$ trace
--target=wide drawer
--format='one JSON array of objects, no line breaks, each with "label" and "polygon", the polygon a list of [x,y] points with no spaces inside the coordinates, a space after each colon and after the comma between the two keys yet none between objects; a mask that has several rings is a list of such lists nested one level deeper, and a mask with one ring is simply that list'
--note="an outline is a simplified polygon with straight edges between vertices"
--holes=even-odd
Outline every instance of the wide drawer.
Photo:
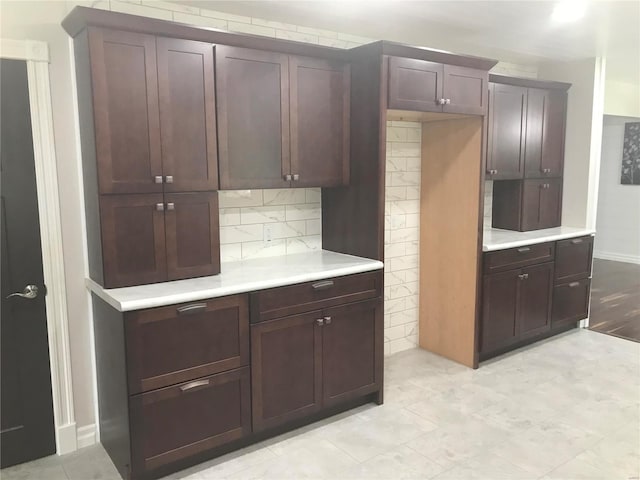
[{"label": "wide drawer", "polygon": [[590,284],[591,280],[588,278],[581,280],[555,286],[553,296],[552,321],[552,328],[564,324],[578,321],[584,319],[588,316],[588,311],[590,295]]},{"label": "wide drawer", "polygon": [[251,322],[253,323],[326,307],[378,297],[382,295],[382,270],[333,278],[259,291],[251,294]]},{"label": "wide drawer", "polygon": [[582,237],[558,241],[556,245],[555,283],[559,284],[582,279],[589,277],[591,273],[593,246],[593,236]]},{"label": "wide drawer", "polygon": [[132,467],[135,475],[149,471],[203,452],[248,435],[251,431],[250,372],[248,366],[240,369],[137,395],[130,398],[130,412]]},{"label": "wide drawer", "polygon": [[504,271],[529,265],[551,261],[554,259],[554,242],[535,244],[516,248],[484,253],[484,273],[492,273],[500,271]]},{"label": "wide drawer", "polygon": [[126,314],[125,319],[129,393],[134,394],[245,366],[249,364],[248,295],[237,295],[204,301],[138,311]]}]

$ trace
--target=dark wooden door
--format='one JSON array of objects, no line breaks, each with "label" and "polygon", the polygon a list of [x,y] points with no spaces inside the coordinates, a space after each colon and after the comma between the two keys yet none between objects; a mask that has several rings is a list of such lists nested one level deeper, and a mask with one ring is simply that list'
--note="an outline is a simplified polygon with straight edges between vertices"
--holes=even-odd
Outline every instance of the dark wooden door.
[{"label": "dark wooden door", "polygon": [[171,385],[201,377],[249,365],[249,327],[247,294],[226,297],[171,306],[136,311],[125,314],[125,322],[129,393],[134,394]]},{"label": "dark wooden door", "polygon": [[522,196],[522,231],[525,231],[555,227],[560,225],[561,219],[562,197],[562,178],[550,179],[528,179],[523,181]]},{"label": "dark wooden door", "polygon": [[554,90],[548,92],[544,118],[543,137],[542,163],[541,167],[544,175],[554,177],[562,176],[564,163],[565,132],[565,128],[567,101],[567,91],[562,91]]},{"label": "dark wooden door", "polygon": [[89,32],[97,165],[99,193],[145,193],[162,191],[162,183],[156,183],[156,178],[162,178],[161,143],[158,98],[158,83],[156,61],[156,42],[154,36],[119,31],[90,28]]},{"label": "dark wooden door", "polygon": [[167,277],[170,280],[220,274],[220,253],[218,202],[218,192],[200,192],[198,193],[177,193],[165,194],[166,211],[165,215],[166,235]]},{"label": "dark wooden door", "polygon": [[383,316],[380,299],[373,299],[367,301],[344,305],[323,310],[322,342],[323,368],[323,406],[325,407],[356,397],[365,395],[379,389],[382,373],[381,365],[383,352]]},{"label": "dark wooden door", "polygon": [[322,400],[322,328],[318,321],[322,318],[321,311],[315,311],[304,314],[295,315],[257,324],[251,325],[251,353],[253,429],[257,431],[276,426],[298,418],[302,418],[320,409]]},{"label": "dark wooden door", "polygon": [[587,236],[585,237],[575,238],[559,241],[557,242],[557,246],[555,264],[555,283],[563,283],[586,278],[591,276],[593,251],[593,236]]},{"label": "dark wooden door", "polygon": [[549,330],[551,325],[551,303],[553,284],[553,262],[523,268],[519,276],[519,311],[518,318],[520,338],[525,338],[542,333]]},{"label": "dark wooden door", "polygon": [[216,79],[219,155],[220,189],[289,187],[290,183],[285,176],[291,174],[289,142],[289,90],[288,57],[283,54],[223,46],[216,46]]},{"label": "dark wooden door", "polygon": [[158,282],[167,280],[167,262],[165,236],[165,224],[164,199],[162,194],[145,194],[141,195],[104,195],[100,197],[100,208],[104,273],[104,287],[111,288]]},{"label": "dark wooden door", "polygon": [[250,379],[249,367],[238,369],[130,397],[130,416],[132,469],[134,478],[142,478],[141,473],[155,470],[163,466],[207,451],[251,434]]},{"label": "dark wooden door", "polygon": [[487,172],[488,178],[499,180],[506,179],[519,179],[524,177],[524,142],[527,94],[527,88],[491,83],[489,89],[488,145],[487,150]]},{"label": "dark wooden door", "polygon": [[538,178],[546,176],[543,165],[543,142],[545,118],[548,105],[548,91],[529,87],[527,97],[527,112],[526,123],[525,146],[525,177],[530,178]]},{"label": "dark wooden door", "polygon": [[488,93],[488,72],[465,67],[450,65],[444,65],[443,76],[443,95],[445,102],[442,111],[446,113],[478,115],[483,115],[487,113]]},{"label": "dark wooden door", "polygon": [[330,187],[348,184],[349,170],[349,148],[350,70],[348,64],[318,59],[292,56],[289,60],[290,111],[291,171],[294,187],[306,187],[313,186]]},{"label": "dark wooden door", "polygon": [[518,302],[519,270],[509,270],[509,271],[483,276],[483,308],[481,329],[480,352],[485,353],[493,351],[517,341],[519,335],[517,322],[518,308]]},{"label": "dark wooden door", "polygon": [[389,66],[388,109],[440,112],[443,110],[443,64],[414,59],[397,57],[389,57]]},{"label": "dark wooden door", "polygon": [[[1,209],[0,213],[1,235],[1,317],[0,321],[1,353],[1,405],[0,466],[5,467],[53,454],[56,452],[45,302],[46,289],[44,283],[37,194],[35,174],[26,61],[2,59],[0,65],[0,142]],[[25,298],[12,293],[22,293],[29,284],[39,289],[34,298]]]},{"label": "dark wooden door", "polygon": [[215,116],[214,45],[206,43],[177,39],[157,38],[158,78],[162,155],[163,180],[165,192],[214,190],[218,188],[217,143]]},{"label": "dark wooden door", "polygon": [[583,279],[555,286],[553,291],[552,324],[552,328],[560,327],[587,318],[589,311],[590,289],[591,281],[588,277]]}]

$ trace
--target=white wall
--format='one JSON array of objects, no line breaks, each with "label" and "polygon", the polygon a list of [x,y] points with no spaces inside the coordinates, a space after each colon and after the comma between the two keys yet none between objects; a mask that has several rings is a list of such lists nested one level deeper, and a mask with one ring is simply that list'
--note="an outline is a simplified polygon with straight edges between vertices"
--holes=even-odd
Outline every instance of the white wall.
[{"label": "white wall", "polygon": [[605,102],[604,111],[605,115],[609,115],[633,117],[640,117],[640,78],[635,84],[626,82],[619,81],[607,78],[605,85]]},{"label": "white wall", "polygon": [[595,238],[594,255],[599,258],[631,262],[640,264],[640,185],[624,185],[620,184],[621,174],[621,163],[623,146],[624,126],[625,122],[640,122],[640,118],[605,116],[604,120],[597,217],[597,234]]}]

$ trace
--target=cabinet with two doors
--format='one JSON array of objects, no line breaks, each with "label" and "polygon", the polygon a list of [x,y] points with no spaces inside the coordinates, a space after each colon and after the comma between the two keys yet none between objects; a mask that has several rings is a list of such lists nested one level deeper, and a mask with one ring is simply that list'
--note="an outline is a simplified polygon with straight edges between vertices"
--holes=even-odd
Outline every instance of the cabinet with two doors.
[{"label": "cabinet with two doors", "polygon": [[348,64],[344,62],[224,46],[211,43],[93,27],[89,27],[75,38],[75,44],[91,278],[109,288],[216,274],[220,272],[217,189],[331,186],[346,185],[349,177],[349,122],[350,80]]},{"label": "cabinet with two doors", "polygon": [[587,316],[589,300],[593,237],[588,236],[552,242],[541,243],[516,248],[485,253],[483,259],[484,266],[481,331],[479,349],[481,360],[522,344],[570,327]]}]

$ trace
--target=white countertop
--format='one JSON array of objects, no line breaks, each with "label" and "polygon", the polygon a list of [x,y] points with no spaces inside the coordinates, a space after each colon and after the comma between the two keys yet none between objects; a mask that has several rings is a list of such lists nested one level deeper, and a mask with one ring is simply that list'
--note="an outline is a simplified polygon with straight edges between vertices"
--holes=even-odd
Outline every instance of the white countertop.
[{"label": "white countertop", "polygon": [[104,289],[90,278],[86,280],[88,288],[116,309],[122,312],[168,305],[247,292],[340,276],[383,269],[383,263],[379,261],[322,250],[316,252],[293,254],[282,256],[221,263],[221,271],[219,275],[114,289]]},{"label": "white countertop", "polygon": [[594,234],[596,230],[583,228],[567,227],[563,227],[552,228],[525,232],[521,232],[489,228],[484,228],[483,239],[483,251],[493,251],[546,242]]}]

